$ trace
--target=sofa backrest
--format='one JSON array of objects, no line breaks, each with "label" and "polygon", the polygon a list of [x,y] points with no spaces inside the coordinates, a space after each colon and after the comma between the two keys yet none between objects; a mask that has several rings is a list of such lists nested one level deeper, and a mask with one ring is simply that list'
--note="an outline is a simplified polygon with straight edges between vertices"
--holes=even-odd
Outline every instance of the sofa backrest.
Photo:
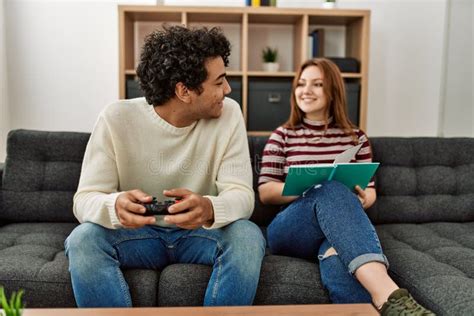
[{"label": "sofa backrest", "polygon": [[[373,223],[411,223],[441,221],[455,221],[462,222],[474,220],[474,138],[371,138],[374,160],[382,163],[376,174],[377,202],[367,212]],[[84,153],[90,134],[70,132],[48,132],[25,130],[16,130],[9,133],[7,143],[7,157],[4,168],[0,197],[0,220],[15,221],[68,222],[77,222],[72,211],[73,196],[77,188]],[[278,212],[281,207],[262,205],[259,200],[257,186],[262,153],[267,140],[266,136],[248,136],[253,173],[254,188],[256,192],[256,205],[251,220],[262,226],[267,226]]]},{"label": "sofa backrest", "polygon": [[[388,223],[414,223],[444,221],[451,221],[464,222],[474,220],[474,138],[376,138],[371,138],[374,160],[381,164],[376,174],[377,201],[367,212],[372,221],[377,224]],[[254,173],[254,184],[256,184],[263,150],[267,137],[249,137]],[[274,207],[262,208],[257,204],[253,217],[260,224],[268,224],[279,209]]]},{"label": "sofa backrest", "polygon": [[452,221],[459,222],[474,221],[474,138],[371,138],[374,160],[382,163],[376,174],[377,202],[368,211],[368,215],[374,223],[415,223],[445,221]]},{"label": "sofa backrest", "polygon": [[77,222],[72,211],[73,196],[77,188],[84,152],[90,135],[86,133],[29,131],[30,130],[15,130],[8,133],[7,144],[7,156],[4,168],[2,189],[0,193],[0,200],[1,206],[0,219],[8,221],[21,222]]},{"label": "sofa backrest", "polygon": [[251,158],[252,169],[253,173],[253,186],[255,193],[255,208],[251,218],[251,220],[260,226],[268,226],[272,220],[281,208],[280,206],[270,205],[263,205],[260,201],[259,197],[257,184],[261,166],[261,162],[263,150],[266,144],[268,137],[262,136],[248,136],[249,145],[249,149]]}]

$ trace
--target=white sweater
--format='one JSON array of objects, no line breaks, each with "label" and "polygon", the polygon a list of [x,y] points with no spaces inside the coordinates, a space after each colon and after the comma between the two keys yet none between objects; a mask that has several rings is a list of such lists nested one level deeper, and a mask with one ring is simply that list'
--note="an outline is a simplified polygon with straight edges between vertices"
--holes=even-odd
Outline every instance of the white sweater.
[{"label": "white sweater", "polygon": [[[115,203],[119,194],[127,190],[139,189],[159,200],[170,199],[162,194],[164,189],[185,188],[209,198],[214,208],[214,223],[209,228],[219,228],[239,219],[250,217],[254,206],[254,193],[252,187],[252,174],[245,126],[238,104],[230,98],[225,99],[221,117],[214,119],[202,119],[186,127],[178,128],[163,120],[143,98],[127,100],[121,100],[106,107],[99,115],[86,149],[78,189],[74,197],[74,214],[80,222],[93,222],[108,228],[122,227],[115,212]],[[162,220],[156,223],[161,226],[169,226]]]}]

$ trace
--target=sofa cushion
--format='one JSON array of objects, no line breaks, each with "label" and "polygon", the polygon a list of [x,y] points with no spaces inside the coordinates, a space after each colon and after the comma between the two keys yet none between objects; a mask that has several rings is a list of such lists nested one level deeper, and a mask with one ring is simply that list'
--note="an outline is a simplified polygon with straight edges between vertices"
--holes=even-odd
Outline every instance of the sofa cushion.
[{"label": "sofa cushion", "polygon": [[[10,290],[17,290],[21,288],[25,290],[25,304],[30,307],[72,307],[76,306],[73,294],[68,267],[68,262],[64,252],[64,241],[77,224],[69,223],[20,223],[18,224],[10,224],[0,227],[0,284]],[[159,271],[144,269],[130,269],[123,272],[129,286],[134,306],[156,306],[159,275]]]},{"label": "sofa cushion", "polygon": [[25,301],[28,306],[34,307],[61,306],[66,307],[75,305],[69,276],[67,259],[64,253],[64,240],[76,225],[69,223],[21,223],[19,224],[10,224],[0,227],[0,283],[10,290],[22,288],[25,290]]},{"label": "sofa cushion", "polygon": [[377,201],[368,211],[368,215],[374,223],[418,223],[442,221],[452,221],[461,222],[474,221],[474,138],[371,138],[371,143],[374,155],[374,160],[381,163],[376,175]]},{"label": "sofa cushion", "polygon": [[[31,307],[71,307],[76,306],[70,281],[67,258],[64,253],[64,241],[76,225],[69,223],[18,223],[0,227],[0,284],[11,290],[25,289],[25,303]],[[130,289],[134,306],[198,306],[203,304],[204,295],[211,272],[211,266],[185,264],[174,264],[167,267],[161,272],[153,270],[137,269],[124,270],[124,275]],[[266,255],[263,262],[261,276],[256,296],[255,303],[260,305],[273,304],[314,304],[330,302],[326,290],[321,287],[319,270],[316,264],[307,260],[281,256]]]},{"label": "sofa cushion", "polygon": [[72,211],[73,197],[78,184],[85,147],[89,138],[89,134],[68,132],[69,133],[16,130],[9,133],[7,141],[8,154],[6,159],[0,201],[1,205],[0,220],[7,220],[17,222],[77,222]]},{"label": "sofa cushion", "polygon": [[[330,303],[327,292],[321,285],[319,270],[317,265],[313,262],[301,259],[282,256],[266,255],[263,261],[259,284],[254,302],[255,305],[307,304],[315,304]],[[203,304],[205,292],[212,271],[211,266],[184,264],[174,264],[165,268],[161,273],[159,289],[159,306],[199,306]]]},{"label": "sofa cushion", "polygon": [[407,288],[418,301],[439,314],[446,315],[461,315],[474,309],[474,222],[460,223],[438,222],[440,223],[412,224],[395,224],[377,225],[376,229],[381,240],[382,246],[390,264],[390,274],[399,286]]}]

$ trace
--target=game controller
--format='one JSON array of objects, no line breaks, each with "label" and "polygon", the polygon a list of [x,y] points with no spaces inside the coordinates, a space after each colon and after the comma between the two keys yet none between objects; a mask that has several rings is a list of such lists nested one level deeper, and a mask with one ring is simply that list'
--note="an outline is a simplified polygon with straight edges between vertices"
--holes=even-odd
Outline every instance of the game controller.
[{"label": "game controller", "polygon": [[181,201],[181,199],[167,200],[160,202],[154,197],[153,197],[152,201],[148,203],[142,203],[142,205],[144,205],[146,209],[145,213],[141,214],[144,216],[150,216],[165,215],[169,215],[172,213],[169,213],[168,208],[172,205],[177,203]]}]

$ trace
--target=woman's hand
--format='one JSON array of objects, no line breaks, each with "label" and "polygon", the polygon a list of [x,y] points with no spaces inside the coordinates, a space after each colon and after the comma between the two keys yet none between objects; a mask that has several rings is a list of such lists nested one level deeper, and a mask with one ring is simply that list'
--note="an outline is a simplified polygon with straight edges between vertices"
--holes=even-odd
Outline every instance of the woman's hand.
[{"label": "woman's hand", "polygon": [[368,209],[371,205],[372,206],[376,199],[376,190],[373,188],[367,188],[363,191],[360,186],[356,185],[355,189],[358,195],[358,197],[364,209]]}]

